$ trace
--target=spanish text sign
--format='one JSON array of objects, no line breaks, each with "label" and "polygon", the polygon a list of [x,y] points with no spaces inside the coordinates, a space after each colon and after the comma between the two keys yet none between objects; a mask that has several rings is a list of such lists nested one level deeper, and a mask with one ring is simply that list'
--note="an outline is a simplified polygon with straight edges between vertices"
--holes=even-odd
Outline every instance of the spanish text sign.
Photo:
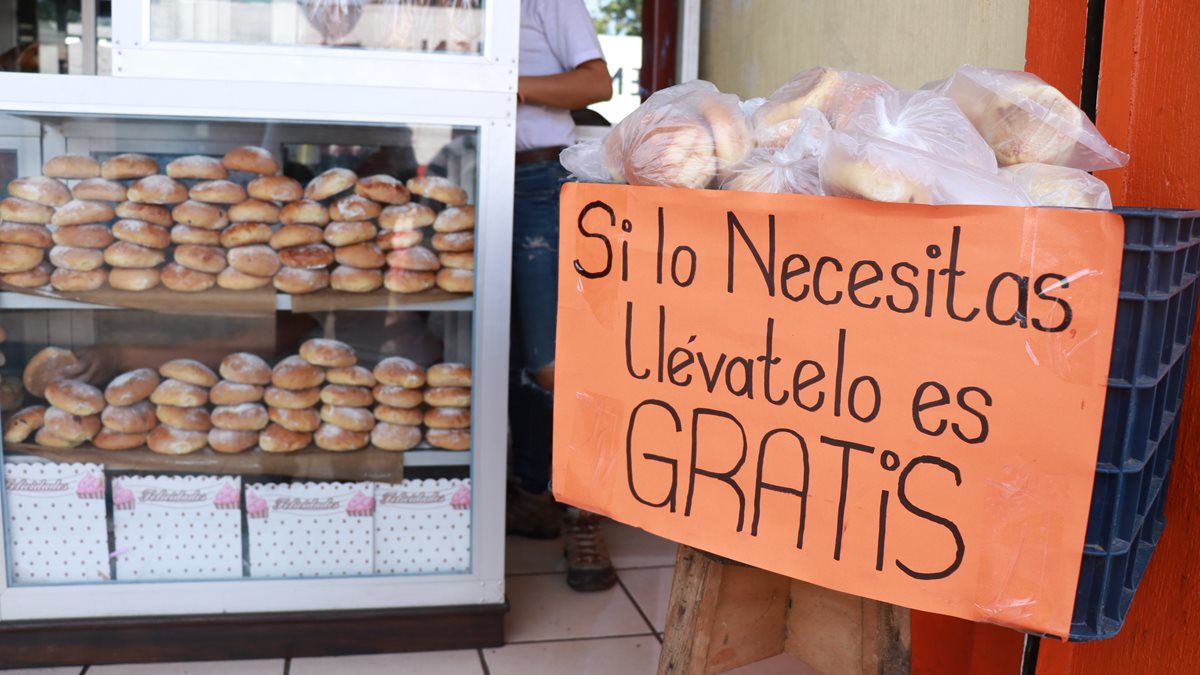
[{"label": "spanish text sign", "polygon": [[1124,223],[1113,213],[995,207],[927,207],[811,197],[574,184],[562,192],[553,488],[559,499],[716,554],[841,591],[929,611],[1061,635],[1069,631],[1095,469],[1118,295]]}]

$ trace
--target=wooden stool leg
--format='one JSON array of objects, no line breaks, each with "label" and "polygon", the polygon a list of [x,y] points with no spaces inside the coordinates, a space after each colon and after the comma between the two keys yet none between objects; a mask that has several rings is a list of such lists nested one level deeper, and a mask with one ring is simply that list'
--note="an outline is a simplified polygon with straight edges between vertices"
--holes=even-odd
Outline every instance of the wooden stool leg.
[{"label": "wooden stool leg", "polygon": [[826,675],[906,675],[910,672],[911,656],[911,635],[909,610],[899,607],[830,590],[799,581],[791,581],[791,599],[785,648],[788,654],[802,660]]}]

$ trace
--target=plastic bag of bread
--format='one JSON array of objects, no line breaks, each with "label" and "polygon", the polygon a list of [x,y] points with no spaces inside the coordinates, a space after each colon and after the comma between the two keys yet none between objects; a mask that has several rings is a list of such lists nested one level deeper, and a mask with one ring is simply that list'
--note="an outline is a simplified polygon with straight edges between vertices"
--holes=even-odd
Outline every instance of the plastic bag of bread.
[{"label": "plastic bag of bread", "polygon": [[611,174],[605,162],[605,147],[609,136],[614,132],[610,130],[603,139],[585,141],[577,143],[564,149],[560,154],[560,164],[577,179],[582,182],[605,183],[624,182]]},{"label": "plastic bag of bread", "polygon": [[840,130],[856,132],[878,137],[940,156],[948,157],[993,173],[998,169],[994,152],[952,99],[931,91],[904,91],[894,90],[868,98],[843,120]]},{"label": "plastic bag of bread", "polygon": [[1093,124],[1079,108],[1056,89],[1034,75],[1019,71],[985,69],[964,65],[945,81],[930,84],[925,87],[943,93],[955,101],[993,149],[1001,166],[1025,163],[1041,163],[1072,167],[1086,171],[1118,168],[1128,162],[1128,155],[1108,144]]},{"label": "plastic bag of bread", "polygon": [[823,194],[819,174],[819,161],[831,130],[829,123],[822,112],[814,108],[806,108],[801,113],[799,126],[786,146],[779,150],[766,147],[753,149],[743,161],[730,168],[722,178],[720,189],[756,192],[783,193],[818,195]]},{"label": "plastic bag of bread", "polygon": [[835,129],[866,99],[895,89],[890,84],[872,75],[819,66],[800,72],[769,96],[753,113],[753,122],[756,145],[762,147],[781,148],[788,143],[800,122],[801,113],[805,108],[812,107],[822,111]]},{"label": "plastic bag of bread", "polygon": [[1049,164],[1025,163],[1006,167],[1000,171],[1023,189],[1037,206],[1085,208],[1112,210],[1112,201],[1108,186],[1101,180],[1082,170]]},{"label": "plastic bag of bread", "polygon": [[825,194],[886,202],[940,205],[947,204],[1033,206],[1032,201],[1015,183],[999,174],[883,139],[855,132],[833,131],[820,164],[820,176]]}]

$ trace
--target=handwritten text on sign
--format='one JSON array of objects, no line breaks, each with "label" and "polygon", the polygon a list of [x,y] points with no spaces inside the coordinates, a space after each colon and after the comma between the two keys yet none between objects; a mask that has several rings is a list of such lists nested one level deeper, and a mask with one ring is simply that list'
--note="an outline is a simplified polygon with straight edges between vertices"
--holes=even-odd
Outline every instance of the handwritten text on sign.
[{"label": "handwritten text on sign", "polygon": [[842,591],[916,608],[1062,635],[1069,629],[1093,479],[1113,336],[1123,231],[1120,217],[1107,213],[988,207],[923,207],[807,197],[572,184],[562,194],[553,489],[560,499],[710,552]]}]

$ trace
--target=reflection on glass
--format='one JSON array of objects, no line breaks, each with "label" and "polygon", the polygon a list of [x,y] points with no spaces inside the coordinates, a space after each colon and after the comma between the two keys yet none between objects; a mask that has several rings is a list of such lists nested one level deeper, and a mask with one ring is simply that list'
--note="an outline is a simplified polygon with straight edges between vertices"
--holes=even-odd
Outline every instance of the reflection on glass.
[{"label": "reflection on glass", "polygon": [[[51,74],[94,74],[87,65],[92,47],[98,50],[98,74],[111,74],[111,0],[0,0],[0,70],[6,71]],[[91,45],[84,41],[83,6],[95,4],[97,20],[97,44]]]}]

